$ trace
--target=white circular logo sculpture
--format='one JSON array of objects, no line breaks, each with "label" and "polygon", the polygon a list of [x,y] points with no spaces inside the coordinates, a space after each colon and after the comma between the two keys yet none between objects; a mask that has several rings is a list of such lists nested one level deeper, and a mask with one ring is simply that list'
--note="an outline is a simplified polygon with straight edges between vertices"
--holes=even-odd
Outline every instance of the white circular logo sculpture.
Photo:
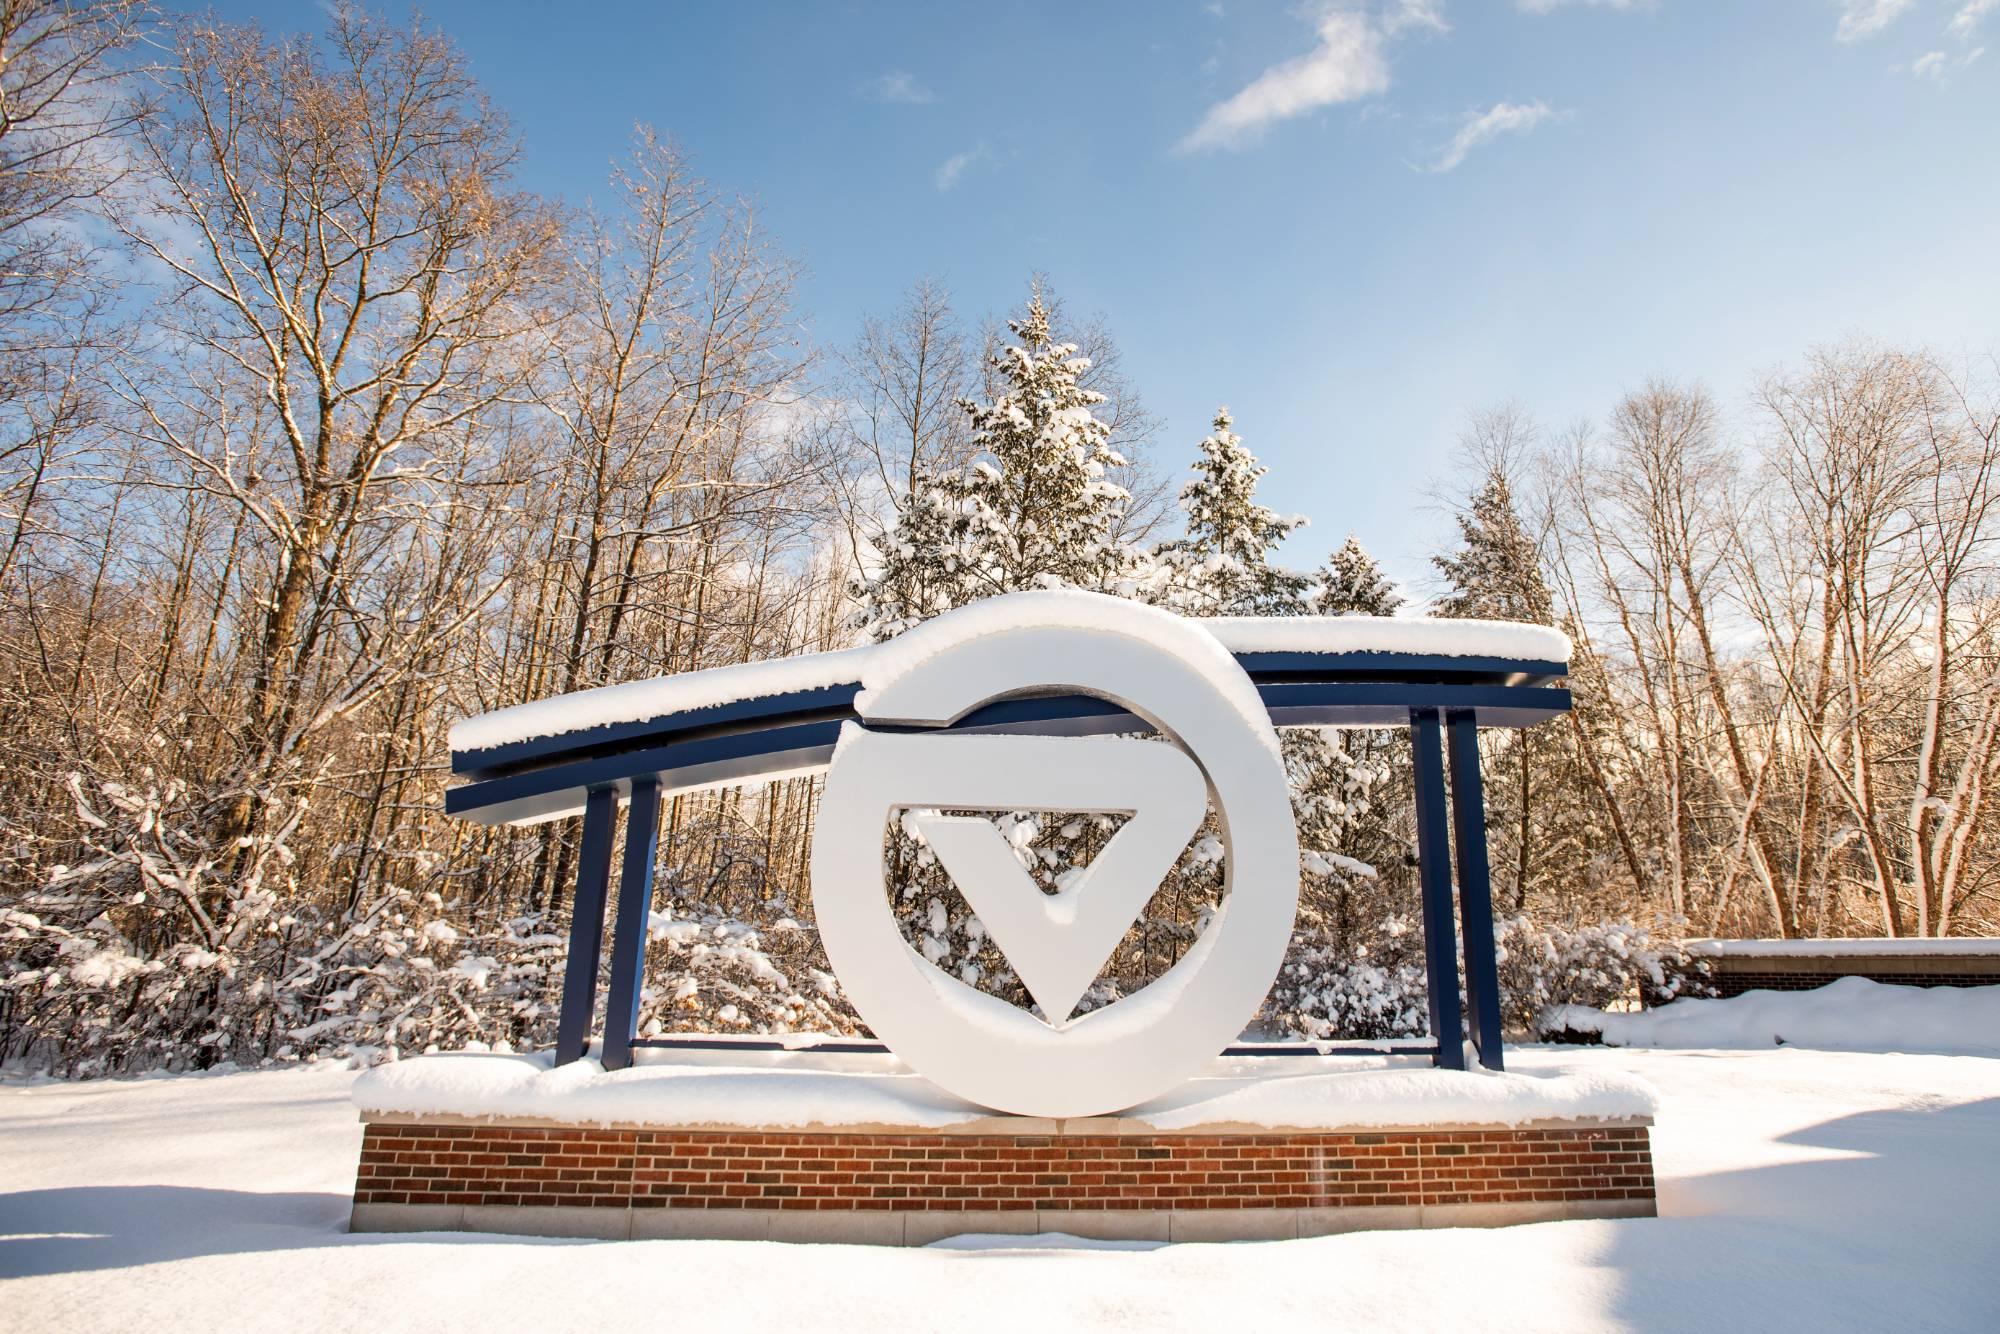
[{"label": "white circular logo sculpture", "polygon": [[[1175,1087],[1230,1042],[1254,1014],[1281,962],[1296,911],[1299,855],[1278,739],[1254,686],[1230,654],[1199,624],[1119,599],[1079,593],[1024,593],[993,599],[935,619],[885,646],[839,744],[827,775],[812,852],[813,896],[819,928],[836,974],[867,1025],[915,1071],[972,1102],[1020,1114],[1068,1118],[1122,1110]],[[898,808],[918,808],[917,825],[1048,1021],[980,992],[934,967],[902,939],[883,878],[886,820]],[[1224,901],[1190,951],[1164,975],[1133,995],[1076,1018],[1074,1007],[1189,841],[1211,801],[1220,817],[1226,851]],[[1081,874],[1053,896],[1038,887],[988,819],[937,814],[942,809],[1128,814],[1129,820]],[[1144,719],[1166,739],[934,733],[987,704],[1010,697],[1078,694],[1105,697]]]}]

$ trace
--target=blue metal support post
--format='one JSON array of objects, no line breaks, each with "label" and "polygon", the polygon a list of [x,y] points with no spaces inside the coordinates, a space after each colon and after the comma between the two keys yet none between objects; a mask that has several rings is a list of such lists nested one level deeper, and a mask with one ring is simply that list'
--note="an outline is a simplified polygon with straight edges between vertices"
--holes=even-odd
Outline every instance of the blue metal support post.
[{"label": "blue metal support post", "polygon": [[1456,932],[1454,927],[1448,817],[1440,714],[1435,709],[1411,710],[1410,729],[1414,754],[1415,801],[1431,1032],[1437,1044],[1434,1064],[1459,1070],[1465,1067],[1463,1031],[1458,982]]},{"label": "blue metal support post", "polygon": [[1468,711],[1452,711],[1446,717],[1450,766],[1450,785],[1469,1028],[1481,1066],[1497,1071],[1503,1069],[1502,1043],[1496,950],[1476,716]]},{"label": "blue metal support post", "polygon": [[608,880],[617,803],[616,790],[608,786],[587,792],[576,884],[572,899],[572,918],[556,1048],[557,1066],[578,1060],[587,1048],[594,1007],[608,893]]},{"label": "blue metal support post", "polygon": [[654,862],[657,844],[660,785],[658,776],[645,776],[632,781],[612,959],[610,986],[606,1007],[602,1061],[606,1071],[629,1067],[638,1017],[652,895]]}]

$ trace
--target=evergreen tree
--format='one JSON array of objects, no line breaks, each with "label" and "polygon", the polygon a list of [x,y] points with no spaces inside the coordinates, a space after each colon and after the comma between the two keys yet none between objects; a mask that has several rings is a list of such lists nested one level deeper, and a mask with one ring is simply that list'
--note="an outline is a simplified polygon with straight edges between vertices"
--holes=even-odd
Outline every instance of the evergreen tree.
[{"label": "evergreen tree", "polygon": [[1139,558],[1115,536],[1130,496],[1106,474],[1126,462],[1109,444],[1111,426],[1092,412],[1104,397],[1079,383],[1090,364],[1072,344],[1053,341],[1047,305],[1037,290],[1024,317],[1009,322],[1018,342],[996,352],[992,366],[1002,390],[989,404],[962,399],[977,456],[966,468],[922,478],[891,530],[880,537],[876,571],[854,589],[862,607],[858,623],[875,641],[891,637],[932,616],[984,597],[1026,589],[1062,587],[1115,592],[1134,572]]},{"label": "evergreen tree", "polygon": [[[1496,897],[1515,912],[1572,901],[1598,856],[1597,814],[1601,799],[1579,755],[1574,731],[1567,727],[1544,726],[1483,737],[1487,815]],[[1536,545],[1521,520],[1507,476],[1495,467],[1458,521],[1461,543],[1456,552],[1432,558],[1449,587],[1436,609],[1439,616],[1554,624],[1553,600],[1542,574]]]},{"label": "evergreen tree", "polygon": [[1159,601],[1186,615],[1265,615],[1297,613],[1310,581],[1271,562],[1275,546],[1307,523],[1302,516],[1284,516],[1256,502],[1255,489],[1267,471],[1232,430],[1232,417],[1224,406],[1213,416],[1213,432],[1200,442],[1201,454],[1193,466],[1194,477],[1182,488],[1179,501],[1186,516],[1186,536],[1162,545],[1156,553],[1163,590]]},{"label": "evergreen tree", "polygon": [[[1319,948],[1341,953],[1379,941],[1382,924],[1395,916],[1408,842],[1395,823],[1400,810],[1390,798],[1397,773],[1407,771],[1407,740],[1393,731],[1357,730],[1286,734],[1287,757],[1293,769],[1296,817],[1305,858],[1301,884],[1301,926]],[[1392,616],[1404,600],[1356,537],[1350,534],[1321,570],[1308,603],[1317,615]]]},{"label": "evergreen tree", "polygon": [[1313,591],[1310,604],[1313,612],[1320,615],[1341,615],[1392,616],[1405,601],[1355,536],[1350,534],[1340,549],[1330,557]]},{"label": "evergreen tree", "polygon": [[1448,582],[1450,592],[1437,604],[1436,614],[1442,617],[1517,621],[1546,625],[1553,624],[1553,602],[1541,572],[1536,546],[1521,522],[1506,475],[1498,467],[1489,471],[1484,485],[1458,520],[1462,547],[1455,553],[1434,557],[1432,562]]},{"label": "evergreen tree", "polygon": [[[1257,503],[1255,492],[1266,471],[1233,431],[1228,409],[1220,409],[1180,498],[1187,517],[1187,536],[1158,550],[1156,600],[1188,615],[1392,613],[1402,600],[1356,540],[1351,537],[1317,581],[1277,565],[1275,547],[1304,524]],[[1290,729],[1280,735],[1301,849],[1299,948],[1333,952],[1377,941],[1392,912],[1383,897],[1400,881],[1381,879],[1369,858],[1401,864],[1403,851],[1393,832],[1394,806],[1381,800],[1396,742],[1380,734],[1323,729]]]},{"label": "evergreen tree", "polygon": [[[1425,982],[1417,891],[1406,816],[1410,754],[1407,736],[1400,728],[1283,733],[1302,854],[1299,915],[1290,950],[1269,998],[1267,1013],[1275,1028],[1309,1038],[1403,1036],[1424,1031]],[[1315,578],[1308,604],[1314,615],[1390,616],[1404,601],[1356,537],[1350,535]]]}]

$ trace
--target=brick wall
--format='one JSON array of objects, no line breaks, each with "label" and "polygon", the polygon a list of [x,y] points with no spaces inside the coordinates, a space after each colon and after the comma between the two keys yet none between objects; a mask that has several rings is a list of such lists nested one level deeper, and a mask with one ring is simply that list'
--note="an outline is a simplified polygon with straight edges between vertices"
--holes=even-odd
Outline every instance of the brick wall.
[{"label": "brick wall", "polygon": [[1975,986],[2000,984],[2000,977],[1959,972],[1883,972],[1861,968],[1845,971],[1833,971],[1799,968],[1767,968],[1754,970],[1734,968],[1728,970],[1716,969],[1709,980],[1719,997],[1733,997],[1752,990],[1800,991],[1816,989],[1847,976],[1857,976],[1881,983],[1927,987],[1940,986]]},{"label": "brick wall", "polygon": [[1654,1199],[1648,1128],[1629,1126],[1326,1133],[1014,1136],[967,1134],[869,1134],[601,1129],[375,1122],[366,1128],[355,1196],[357,1205],[552,1205],[620,1208],[835,1210],[1074,1209],[1107,1210],[1304,1208]]}]

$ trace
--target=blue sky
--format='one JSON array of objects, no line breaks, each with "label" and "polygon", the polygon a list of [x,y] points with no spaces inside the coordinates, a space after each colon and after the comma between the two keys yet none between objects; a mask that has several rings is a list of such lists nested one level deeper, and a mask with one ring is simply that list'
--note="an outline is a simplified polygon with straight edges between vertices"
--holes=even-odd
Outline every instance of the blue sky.
[{"label": "blue sky", "polygon": [[[799,305],[814,340],[837,345],[924,273],[945,277],[968,316],[1019,305],[1031,271],[1044,270],[1074,309],[1103,312],[1149,405],[1166,420],[1160,456],[1178,469],[1222,401],[1270,468],[1269,499],[1314,520],[1289,553],[1305,564],[1355,530],[1399,578],[1428,585],[1424,560],[1448,526],[1421,493],[1446,475],[1467,412],[1514,398],[1551,426],[1604,415],[1620,393],[1654,374],[1704,382],[1728,408],[1744,408],[1756,377],[1820,343],[1858,334],[1980,356],[2000,346],[2000,0],[1374,0],[1303,4],[1130,0],[1096,4],[430,5],[524,137],[523,184],[579,200],[597,189],[637,120],[677,136],[714,183],[758,197],[774,235],[807,269]],[[280,30],[313,21],[309,7],[229,5]]]}]

